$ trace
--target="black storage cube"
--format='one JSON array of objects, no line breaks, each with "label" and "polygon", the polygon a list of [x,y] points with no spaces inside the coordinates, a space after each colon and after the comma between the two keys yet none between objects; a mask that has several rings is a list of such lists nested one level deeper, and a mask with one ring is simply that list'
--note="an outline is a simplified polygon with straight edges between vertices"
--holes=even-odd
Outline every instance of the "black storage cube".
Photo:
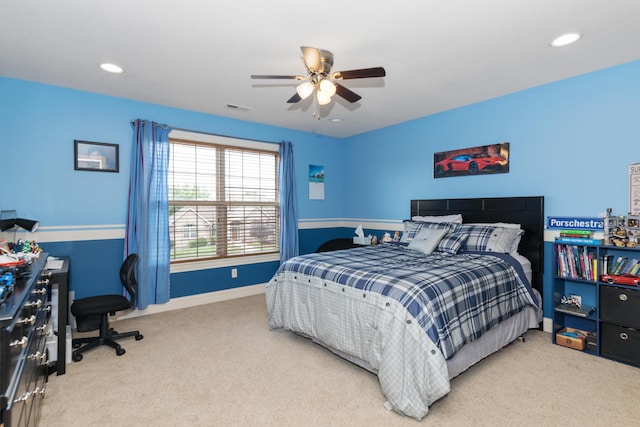
[{"label": "black storage cube", "polygon": [[640,290],[610,286],[600,286],[600,319],[604,322],[626,325],[627,326],[640,328]]},{"label": "black storage cube", "polygon": [[640,330],[606,323],[601,323],[601,355],[624,362],[636,365],[640,365]]}]

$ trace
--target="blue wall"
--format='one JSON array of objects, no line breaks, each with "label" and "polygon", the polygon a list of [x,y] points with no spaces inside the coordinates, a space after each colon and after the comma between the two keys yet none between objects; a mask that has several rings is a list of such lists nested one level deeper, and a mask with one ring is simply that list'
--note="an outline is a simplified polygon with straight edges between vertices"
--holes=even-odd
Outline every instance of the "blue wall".
[{"label": "blue wall", "polygon": [[[409,215],[409,200],[416,198],[537,195],[545,196],[546,216],[596,216],[610,206],[617,215],[628,211],[628,165],[640,161],[639,137],[640,124],[640,60],[347,138],[339,139],[111,97],[0,77],[0,113],[2,157],[6,177],[12,177],[12,185],[2,185],[0,208],[17,210],[21,216],[40,219],[43,229],[61,227],[68,233],[114,224],[124,225],[131,139],[130,119],[143,118],[187,129],[269,141],[291,140],[294,144],[300,219],[350,219],[354,221],[399,221]],[[99,268],[116,270],[121,257],[122,239],[111,239],[82,242],[73,240],[42,244],[56,255],[72,255],[72,286],[79,296],[94,294],[118,285],[93,274]],[[433,152],[505,142],[511,142],[510,173],[495,175],[433,179]],[[278,263],[265,263],[238,268],[242,281],[232,282],[226,269],[172,274],[172,297],[266,282]],[[74,139],[119,143],[121,171],[117,174],[73,171],[73,143]],[[329,238],[352,235],[352,228],[310,226],[300,231],[302,253],[311,252]],[[309,164],[324,164],[326,175],[325,201],[308,200],[306,176]],[[544,287],[549,288],[551,264],[547,257]]]},{"label": "blue wall", "polygon": [[[400,218],[408,215],[409,199],[426,198],[493,196],[545,196],[546,215],[595,216],[609,207],[621,215],[628,210],[628,166],[640,160],[640,61],[546,85],[349,138],[345,146],[345,159],[349,162],[345,174],[345,216],[359,218]],[[506,174],[433,179],[433,152],[491,144],[510,141],[510,172]]]},{"label": "blue wall", "polygon": [[[45,251],[58,256],[71,256],[70,288],[80,297],[109,292],[119,292],[118,269],[122,259],[132,133],[130,122],[136,118],[153,120],[178,128],[274,142],[288,140],[294,143],[297,190],[300,218],[330,218],[343,216],[343,172],[344,168],[343,149],[344,142],[340,139],[112,97],[24,81],[0,77],[0,140],[4,177],[9,177],[0,188],[0,209],[15,209],[21,217],[38,219],[42,225],[37,237]],[[244,266],[237,264],[239,278],[232,280],[228,267],[194,272],[172,274],[171,297],[177,297],[267,282],[278,267],[277,261]],[[76,171],[73,165],[74,139],[120,144],[120,173]],[[325,183],[326,197],[323,201],[308,201],[308,189],[305,185],[309,164],[323,164],[328,177]],[[18,233],[18,237],[29,237],[24,233]],[[314,247],[314,242],[304,247]]]}]

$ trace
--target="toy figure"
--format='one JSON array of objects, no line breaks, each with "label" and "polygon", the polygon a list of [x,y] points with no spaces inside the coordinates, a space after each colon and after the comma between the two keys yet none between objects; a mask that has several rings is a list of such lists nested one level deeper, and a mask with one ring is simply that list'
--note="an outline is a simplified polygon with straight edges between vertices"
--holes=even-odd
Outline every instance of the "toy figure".
[{"label": "toy figure", "polygon": [[394,234],[393,241],[394,242],[399,242],[400,240],[400,234],[399,230],[396,230]]},{"label": "toy figure", "polygon": [[383,235],[382,240],[381,238],[382,243],[387,243],[392,241],[392,239],[390,233],[386,232]]}]

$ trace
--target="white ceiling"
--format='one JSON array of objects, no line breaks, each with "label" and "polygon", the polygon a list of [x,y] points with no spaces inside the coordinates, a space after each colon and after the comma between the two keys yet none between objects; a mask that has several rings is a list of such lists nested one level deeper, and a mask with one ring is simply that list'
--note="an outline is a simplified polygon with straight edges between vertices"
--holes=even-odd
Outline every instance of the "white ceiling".
[{"label": "white ceiling", "polygon": [[[640,59],[640,0],[400,0],[389,2],[366,0],[345,0],[341,2],[302,2],[298,0],[234,0],[229,2],[198,0],[3,0],[0,9],[0,75],[321,134],[345,137],[615,65]],[[363,97],[352,105],[338,97],[329,106],[321,107],[322,120],[312,118],[311,98],[293,105],[285,103],[295,92],[296,80],[251,80],[250,74],[305,74],[300,47],[304,45],[334,52],[334,71],[384,66],[388,75],[384,78],[345,80],[342,84]],[[566,32],[582,32],[583,40],[566,48],[550,48],[550,40]],[[126,69],[123,75],[110,75],[98,69],[100,62],[114,62]],[[225,107],[228,103],[251,108],[247,112]],[[340,124],[328,121],[331,116],[345,119]]]}]

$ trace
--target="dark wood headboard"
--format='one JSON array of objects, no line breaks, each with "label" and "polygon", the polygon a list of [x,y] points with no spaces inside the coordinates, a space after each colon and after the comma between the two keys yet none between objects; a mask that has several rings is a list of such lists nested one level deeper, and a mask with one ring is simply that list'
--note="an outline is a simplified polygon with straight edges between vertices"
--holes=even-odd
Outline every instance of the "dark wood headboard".
[{"label": "dark wood headboard", "polygon": [[542,279],[544,260],[544,196],[536,197],[511,197],[489,198],[443,199],[421,200],[411,200],[411,216],[462,214],[464,223],[483,223],[504,222],[521,224],[524,233],[519,246],[519,253],[529,259],[532,265],[532,286],[542,294]]}]

